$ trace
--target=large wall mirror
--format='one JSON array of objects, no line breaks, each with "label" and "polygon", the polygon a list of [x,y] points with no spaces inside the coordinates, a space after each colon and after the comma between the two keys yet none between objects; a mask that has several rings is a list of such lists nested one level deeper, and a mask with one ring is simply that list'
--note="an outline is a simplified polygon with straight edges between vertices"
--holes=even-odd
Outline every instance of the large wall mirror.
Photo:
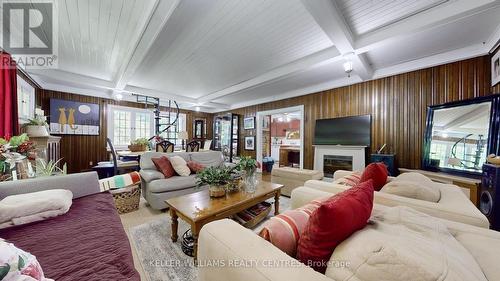
[{"label": "large wall mirror", "polygon": [[498,111],[498,95],[488,97],[484,97],[475,99],[429,107],[427,118],[427,126],[424,144],[423,169],[430,170],[448,172],[459,174],[476,175],[480,175],[488,154],[497,152],[498,126],[494,125]]}]

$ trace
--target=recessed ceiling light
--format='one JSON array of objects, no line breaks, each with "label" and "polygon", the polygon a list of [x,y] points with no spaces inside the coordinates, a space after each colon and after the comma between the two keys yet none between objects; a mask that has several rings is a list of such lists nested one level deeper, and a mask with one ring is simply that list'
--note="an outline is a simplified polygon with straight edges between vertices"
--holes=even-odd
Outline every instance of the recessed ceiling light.
[{"label": "recessed ceiling light", "polygon": [[200,107],[198,106],[196,106],[195,109],[198,113],[200,111]]}]

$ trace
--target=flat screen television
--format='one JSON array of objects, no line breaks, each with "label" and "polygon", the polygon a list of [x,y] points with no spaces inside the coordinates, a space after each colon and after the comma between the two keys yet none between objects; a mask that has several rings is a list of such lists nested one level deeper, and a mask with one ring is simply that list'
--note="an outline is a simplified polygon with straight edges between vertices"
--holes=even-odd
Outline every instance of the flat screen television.
[{"label": "flat screen television", "polygon": [[316,121],[314,144],[317,145],[341,145],[364,146],[371,146],[371,115],[362,115],[360,116],[355,116],[327,119],[320,119]]}]

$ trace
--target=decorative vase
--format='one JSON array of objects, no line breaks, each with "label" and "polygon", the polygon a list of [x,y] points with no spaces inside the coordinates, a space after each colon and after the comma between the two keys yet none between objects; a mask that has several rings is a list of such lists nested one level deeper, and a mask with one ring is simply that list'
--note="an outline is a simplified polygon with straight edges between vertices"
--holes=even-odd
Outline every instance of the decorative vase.
[{"label": "decorative vase", "polygon": [[245,192],[249,193],[253,193],[256,191],[257,183],[258,183],[256,175],[256,169],[249,169],[251,170],[246,170],[243,177],[244,187]]},{"label": "decorative vase", "polygon": [[210,197],[216,198],[219,197],[225,196],[226,191],[224,185],[210,185],[209,188],[209,193]]}]

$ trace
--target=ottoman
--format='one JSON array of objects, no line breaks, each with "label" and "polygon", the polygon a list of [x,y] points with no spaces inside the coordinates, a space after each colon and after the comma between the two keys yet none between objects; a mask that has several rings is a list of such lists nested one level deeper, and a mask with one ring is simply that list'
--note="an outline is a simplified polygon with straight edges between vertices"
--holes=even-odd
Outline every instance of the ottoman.
[{"label": "ottoman", "polygon": [[289,197],[291,196],[291,191],[299,186],[303,186],[306,181],[311,180],[321,180],[325,174],[321,171],[315,170],[300,169],[288,167],[282,167],[278,168],[273,168],[271,175],[271,182],[284,185],[282,189],[281,194]]}]

